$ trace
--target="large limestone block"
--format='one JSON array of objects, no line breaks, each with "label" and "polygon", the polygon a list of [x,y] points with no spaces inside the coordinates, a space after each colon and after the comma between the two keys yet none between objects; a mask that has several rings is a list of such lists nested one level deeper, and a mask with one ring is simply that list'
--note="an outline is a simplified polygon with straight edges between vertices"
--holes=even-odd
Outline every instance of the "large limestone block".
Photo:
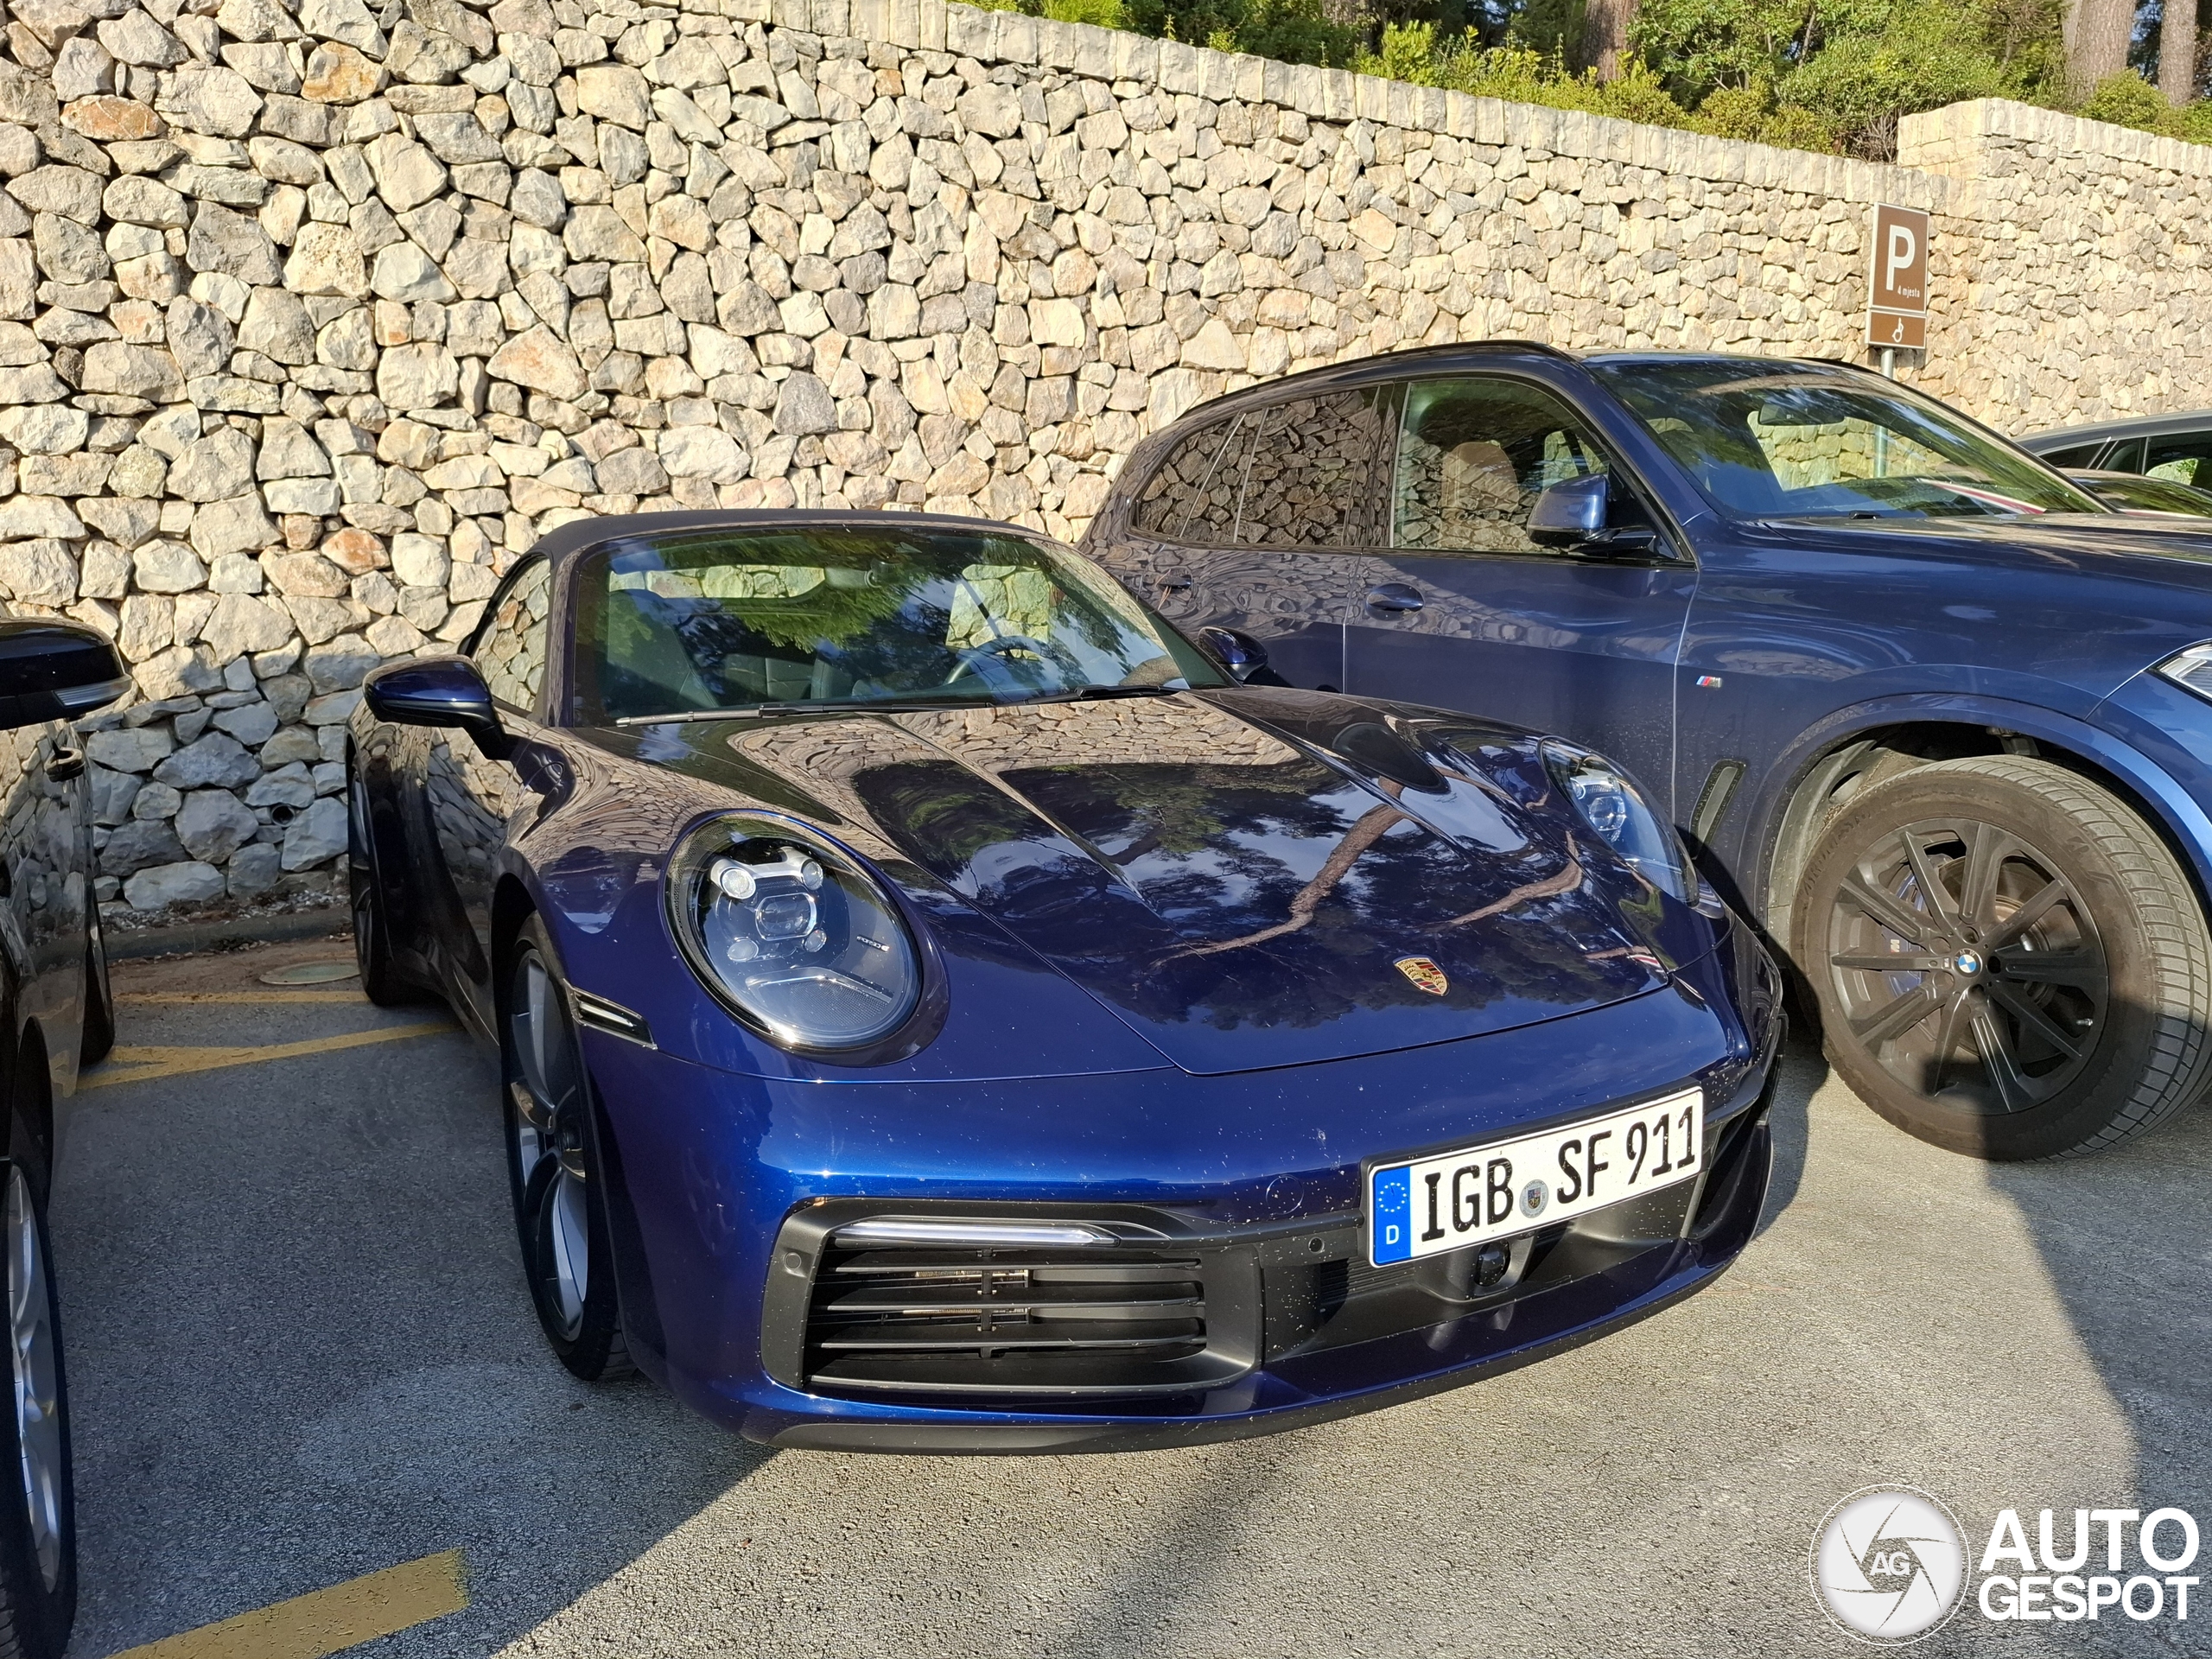
[{"label": "large limestone block", "polygon": [[232,497],[251,487],[254,476],[255,448],[252,440],[243,431],[225,425],[187,444],[170,467],[168,485],[169,492],[187,501],[208,503]]},{"label": "large limestone block", "polygon": [[114,340],[99,341],[86,351],[83,365],[83,388],[86,392],[111,393],[160,402],[182,396],[184,383],[176,361],[170,353],[159,347]]},{"label": "large limestone block", "polygon": [[[196,861],[181,861],[141,869],[129,876],[124,885],[124,901],[135,910],[156,910],[175,903],[205,902],[223,897],[227,888],[223,873],[210,864]],[[103,868],[111,872],[104,855]]]},{"label": "large limestone block", "polygon": [[385,350],[377,370],[378,394],[388,408],[395,411],[435,408],[454,395],[459,385],[459,365],[442,346],[429,342],[416,342]]},{"label": "large limestone block", "polygon": [[222,862],[252,838],[260,827],[256,814],[225,789],[205,789],[187,793],[173,821],[175,834],[191,857],[212,864]]},{"label": "large limestone block", "polygon": [[317,222],[302,226],[283,271],[284,288],[296,294],[361,297],[369,292],[367,265],[354,231],[347,225]]},{"label": "large limestone block", "polygon": [[578,105],[586,114],[641,133],[654,118],[649,90],[640,72],[624,64],[594,64],[577,69],[575,78]]},{"label": "large limestone block", "polygon": [[548,327],[541,324],[509,340],[488,361],[486,371],[495,378],[512,382],[566,401],[574,401],[588,390],[588,381],[573,350]]},{"label": "large limestone block", "polygon": [[200,629],[199,639],[207,645],[218,662],[227,663],[246,655],[276,649],[291,639],[294,630],[288,614],[257,596],[240,593],[227,593],[219,595],[214,610]]}]

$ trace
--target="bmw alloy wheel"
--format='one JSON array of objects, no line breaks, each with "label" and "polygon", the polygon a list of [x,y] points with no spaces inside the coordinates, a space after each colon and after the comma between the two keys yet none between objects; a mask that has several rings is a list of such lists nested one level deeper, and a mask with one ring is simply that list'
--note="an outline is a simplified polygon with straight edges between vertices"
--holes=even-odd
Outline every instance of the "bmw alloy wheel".
[{"label": "bmw alloy wheel", "polygon": [[1944,818],[1906,824],[1870,850],[1840,886],[1827,941],[1833,1006],[1842,1011],[1854,1039],[1904,1087],[1980,1113],[2018,1113],[2053,1099],[2082,1072],[2101,1038],[2112,988],[2102,946],[2089,906],[2057,862],[2025,839],[1995,823]]},{"label": "bmw alloy wheel", "polygon": [[1875,1110],[1915,1135],[1955,1150],[2007,1160],[2099,1151],[2145,1131],[2198,1097],[2212,1071],[2212,941],[2202,906],[2170,849],[2131,806],[2094,781],[2041,759],[2006,754],[1921,764],[1853,794],[1826,819],[1808,858],[1796,908],[1795,956],[1817,994],[1827,1053],[1844,1079]]}]

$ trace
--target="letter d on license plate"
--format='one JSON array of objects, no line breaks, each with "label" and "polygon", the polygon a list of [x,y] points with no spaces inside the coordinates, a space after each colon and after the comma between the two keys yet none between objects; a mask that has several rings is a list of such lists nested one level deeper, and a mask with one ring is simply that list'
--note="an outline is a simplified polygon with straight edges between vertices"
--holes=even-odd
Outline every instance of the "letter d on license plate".
[{"label": "letter d on license plate", "polygon": [[1376,1266],[1415,1259],[1524,1232],[1690,1179],[1702,1171],[1704,1094],[1694,1089],[1542,1133],[1414,1160],[1372,1166],[1369,1173],[1370,1261]]}]

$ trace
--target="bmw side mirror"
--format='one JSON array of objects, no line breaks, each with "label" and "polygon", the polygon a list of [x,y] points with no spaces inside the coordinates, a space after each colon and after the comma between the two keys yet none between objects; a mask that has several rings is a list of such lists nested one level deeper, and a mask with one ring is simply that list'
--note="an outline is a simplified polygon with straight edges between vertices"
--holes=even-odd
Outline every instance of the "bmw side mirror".
[{"label": "bmw side mirror", "polygon": [[1657,533],[1647,524],[1609,525],[1611,506],[1608,478],[1603,474],[1591,474],[1556,482],[1541,492],[1530,512],[1526,531],[1538,545],[1556,547],[1586,556],[1638,556],[1650,553],[1657,545]]},{"label": "bmw side mirror", "polygon": [[1606,526],[1610,489],[1605,474],[1591,474],[1555,482],[1539,493],[1526,524],[1530,539],[1542,546],[1571,547],[1595,539]]},{"label": "bmw side mirror", "polygon": [[483,753],[494,759],[505,759],[514,742],[499,721],[489,690],[475,665],[463,656],[442,656],[388,664],[371,672],[363,683],[364,699],[372,714],[380,721],[397,725],[459,728],[467,733]]},{"label": "bmw side mirror", "polygon": [[97,631],[80,625],[35,619],[0,620],[0,729],[12,729],[50,721],[79,718],[128,693],[132,683],[113,645]]},{"label": "bmw side mirror", "polygon": [[[1264,676],[1269,664],[1265,648],[1256,639],[1240,630],[1216,625],[1201,627],[1196,632],[1195,641],[1202,651],[1232,679],[1241,683],[1252,682],[1255,676]],[[1268,683],[1263,677],[1260,683]]]}]

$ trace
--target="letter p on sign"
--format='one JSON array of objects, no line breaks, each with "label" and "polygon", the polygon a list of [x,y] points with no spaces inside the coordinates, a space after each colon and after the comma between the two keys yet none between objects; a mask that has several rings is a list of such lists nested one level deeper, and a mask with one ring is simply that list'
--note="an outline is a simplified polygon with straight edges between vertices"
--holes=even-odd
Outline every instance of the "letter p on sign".
[{"label": "letter p on sign", "polygon": [[1924,347],[1928,305],[1927,252],[1929,236],[1928,214],[1920,211],[1881,205],[1874,209],[1867,323],[1867,343],[1885,346]]}]

